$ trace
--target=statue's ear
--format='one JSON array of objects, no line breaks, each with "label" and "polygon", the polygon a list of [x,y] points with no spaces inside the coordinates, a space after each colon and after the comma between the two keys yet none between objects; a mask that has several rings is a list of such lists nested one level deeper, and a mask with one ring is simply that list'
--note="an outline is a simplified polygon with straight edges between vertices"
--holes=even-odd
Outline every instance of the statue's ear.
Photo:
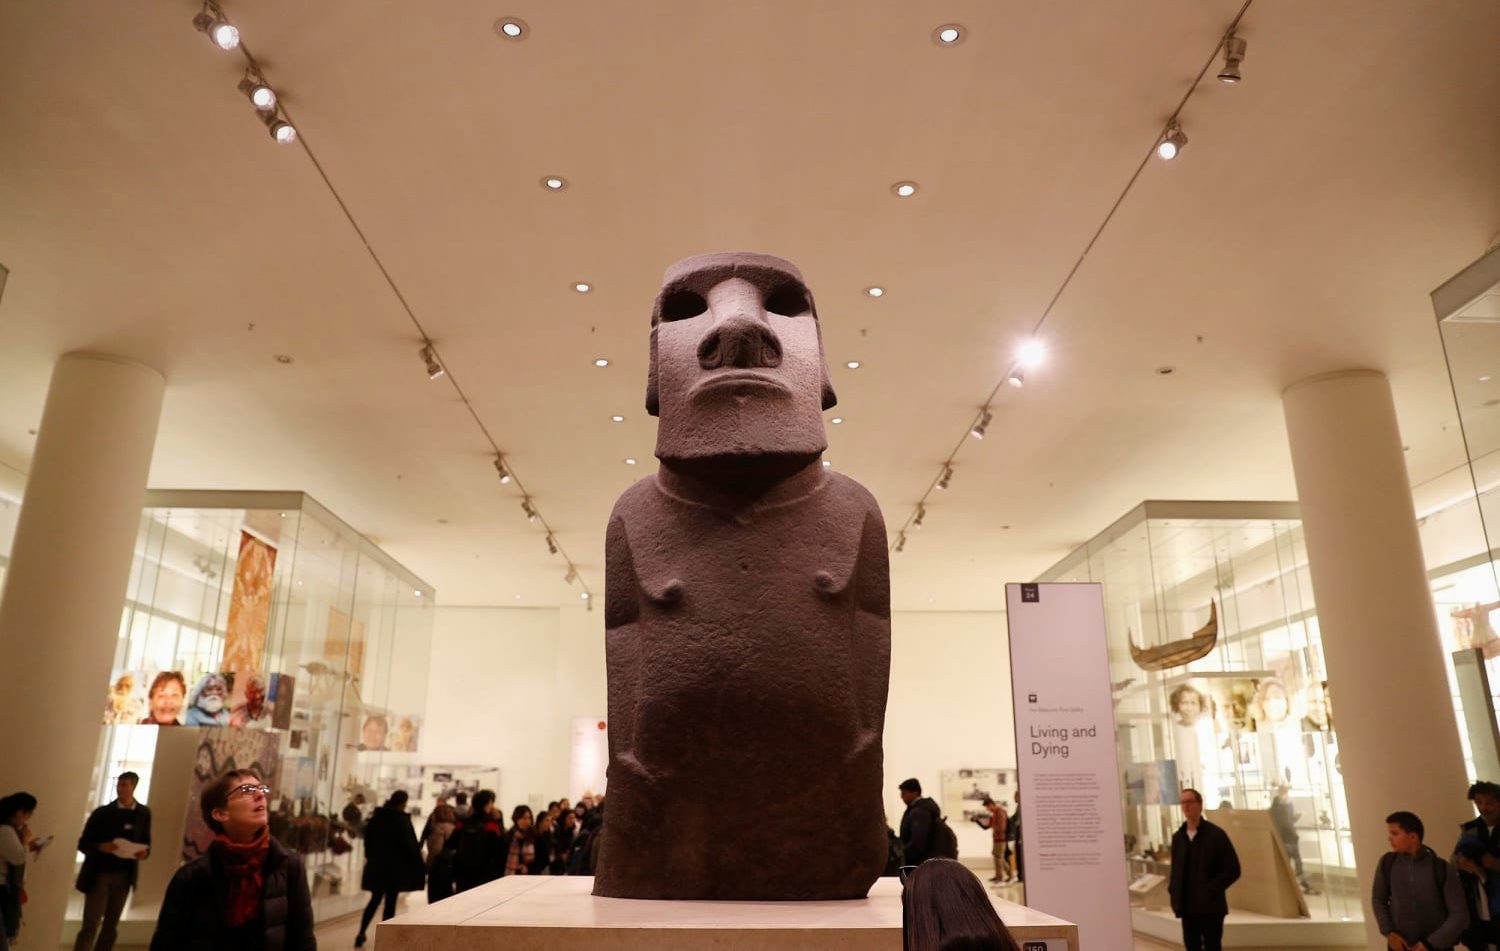
[{"label": "statue's ear", "polygon": [[659,418],[658,363],[657,353],[658,325],[654,323],[652,327],[650,336],[648,380],[646,394],[645,407],[649,415]]},{"label": "statue's ear", "polygon": [[821,369],[821,408],[826,411],[837,405],[837,397],[832,385],[821,336],[821,326],[817,313],[816,305],[811,290],[804,287],[817,334],[819,357]]}]

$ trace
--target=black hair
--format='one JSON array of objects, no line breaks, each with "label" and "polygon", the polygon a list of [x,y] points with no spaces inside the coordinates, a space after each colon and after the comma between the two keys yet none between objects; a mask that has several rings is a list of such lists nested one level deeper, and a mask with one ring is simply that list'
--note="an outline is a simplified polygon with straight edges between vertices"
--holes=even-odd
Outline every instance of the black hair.
[{"label": "black hair", "polygon": [[1500,784],[1488,781],[1479,781],[1470,786],[1468,792],[1468,799],[1472,800],[1481,794],[1500,801]]},{"label": "black hair", "polygon": [[522,804],[514,807],[511,814],[511,821],[513,825],[516,822],[523,816],[532,816],[532,811],[529,806]]},{"label": "black hair", "polygon": [[1385,821],[1389,824],[1397,825],[1404,832],[1416,834],[1420,841],[1424,836],[1424,827],[1421,819],[1413,813],[1408,811],[1397,811],[1387,816]]},{"label": "black hair", "polygon": [[901,783],[898,787],[900,791],[911,792],[921,795],[922,789],[920,782],[915,778],[908,778]]},{"label": "black hair", "polygon": [[405,790],[397,789],[390,796],[387,801],[386,805],[399,809],[405,806],[409,798],[408,794]]},{"label": "black hair", "polygon": [[118,776],[117,781],[129,780],[132,784],[137,785],[139,784],[139,775],[133,771],[125,771]]},{"label": "black hair", "polygon": [[1000,918],[983,886],[972,872],[956,860],[936,858],[925,861],[908,877],[902,894],[904,951],[946,951],[959,948],[965,951],[1020,951],[1017,943]]},{"label": "black hair", "polygon": [[26,811],[35,811],[39,802],[32,794],[25,792],[17,792],[0,799],[0,823],[9,823],[17,812]]},{"label": "black hair", "polygon": [[458,791],[455,795],[455,803],[459,805],[465,805],[468,801],[468,797],[466,793],[462,791]]},{"label": "black hair", "polygon": [[473,798],[471,806],[471,815],[479,817],[485,814],[490,806],[495,802],[495,792],[485,789],[476,793]]}]

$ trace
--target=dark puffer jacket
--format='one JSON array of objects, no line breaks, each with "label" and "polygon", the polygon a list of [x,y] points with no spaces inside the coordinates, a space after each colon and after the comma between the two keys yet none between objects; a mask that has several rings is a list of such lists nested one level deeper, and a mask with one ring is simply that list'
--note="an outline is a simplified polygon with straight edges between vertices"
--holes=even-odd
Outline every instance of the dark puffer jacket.
[{"label": "dark puffer jacket", "polygon": [[265,881],[262,896],[262,914],[253,934],[241,929],[231,929],[227,922],[229,879],[213,850],[178,869],[167,889],[150,946],[151,951],[281,951],[315,951],[314,924],[306,872],[300,856],[271,837],[264,866]]}]

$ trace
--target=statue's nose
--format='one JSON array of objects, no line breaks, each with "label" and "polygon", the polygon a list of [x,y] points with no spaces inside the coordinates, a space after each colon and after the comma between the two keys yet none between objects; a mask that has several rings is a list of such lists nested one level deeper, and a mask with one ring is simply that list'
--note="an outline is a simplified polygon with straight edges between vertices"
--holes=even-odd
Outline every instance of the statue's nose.
[{"label": "statue's nose", "polygon": [[776,334],[767,324],[744,315],[736,315],[717,324],[704,336],[698,347],[698,358],[701,367],[706,370],[722,368],[773,368],[780,365],[782,358],[782,346]]}]

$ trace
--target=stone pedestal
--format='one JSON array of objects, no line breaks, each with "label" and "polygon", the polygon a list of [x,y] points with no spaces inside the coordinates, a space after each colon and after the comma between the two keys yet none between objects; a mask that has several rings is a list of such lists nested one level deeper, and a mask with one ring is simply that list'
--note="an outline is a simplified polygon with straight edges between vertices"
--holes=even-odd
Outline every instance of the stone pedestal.
[{"label": "stone pedestal", "polygon": [[[480,951],[571,951],[605,947],[618,951],[669,951],[710,948],[720,951],[900,951],[902,944],[901,884],[894,878],[880,878],[865,900],[820,902],[730,902],[637,900],[594,897],[592,877],[518,877],[508,877],[385,922],[378,927],[377,941],[381,951],[435,951],[458,948]],[[1078,951],[1077,926],[999,899],[992,899],[1001,917],[1023,948],[1036,941],[1044,951]]]}]

